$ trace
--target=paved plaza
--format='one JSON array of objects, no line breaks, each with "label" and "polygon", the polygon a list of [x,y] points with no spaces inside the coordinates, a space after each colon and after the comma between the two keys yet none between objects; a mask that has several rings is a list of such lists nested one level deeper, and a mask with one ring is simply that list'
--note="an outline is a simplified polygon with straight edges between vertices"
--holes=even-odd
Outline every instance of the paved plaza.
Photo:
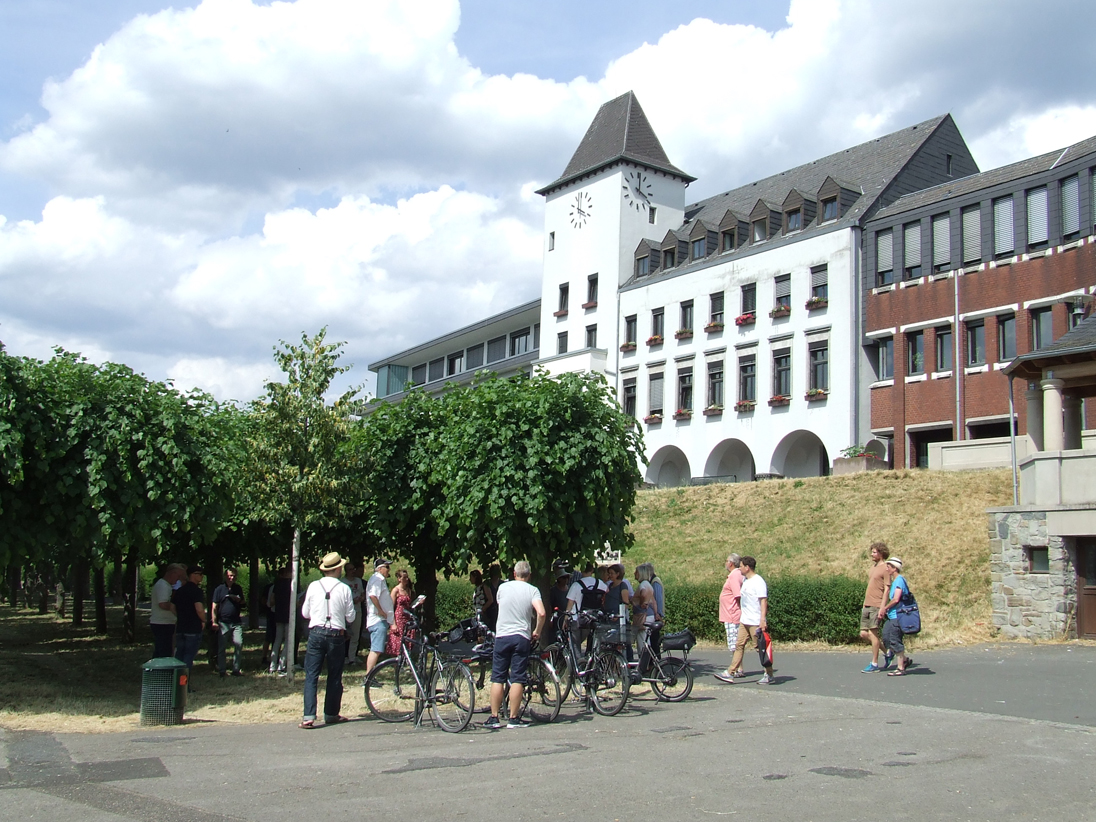
[{"label": "paved plaza", "polygon": [[721,685],[710,674],[726,664],[726,654],[708,650],[695,655],[697,686],[690,701],[675,705],[656,702],[645,688],[618,718],[589,715],[569,704],[554,725],[492,732],[477,728],[454,736],[435,729],[385,725],[370,718],[305,733],[291,724],[253,726],[201,723],[107,735],[71,735],[4,731],[0,737],[0,819],[95,822],[124,819],[199,822],[231,820],[378,819],[468,820],[693,820],[719,817],[778,820],[1096,820],[1096,646],[1003,644],[913,654],[917,666],[904,678],[860,674],[866,654],[777,652],[777,685]]}]

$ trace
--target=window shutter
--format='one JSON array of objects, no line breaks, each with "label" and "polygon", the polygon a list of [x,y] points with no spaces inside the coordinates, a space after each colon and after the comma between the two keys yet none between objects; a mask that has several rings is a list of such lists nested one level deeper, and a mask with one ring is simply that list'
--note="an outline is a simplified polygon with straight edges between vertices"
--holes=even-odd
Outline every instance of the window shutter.
[{"label": "window shutter", "polygon": [[921,228],[920,223],[913,223],[904,227],[904,266],[908,268],[921,265]]},{"label": "window shutter", "polygon": [[1066,235],[1078,232],[1080,228],[1079,215],[1079,179],[1076,175],[1061,182],[1062,233]]},{"label": "window shutter", "polygon": [[791,292],[790,275],[783,275],[775,279],[775,296],[777,299],[790,296]]},{"label": "window shutter", "polygon": [[1013,200],[1011,196],[993,202],[994,220],[994,254],[1002,254],[1013,251],[1015,247],[1014,240]]},{"label": "window shutter", "polygon": [[942,215],[933,218],[932,225],[933,247],[933,266],[945,266],[950,263],[950,215]]},{"label": "window shutter", "polygon": [[1027,221],[1028,243],[1033,244],[1046,242],[1048,238],[1047,190],[1045,186],[1027,192]]},{"label": "window shutter", "polygon": [[824,265],[812,267],[811,272],[811,283],[812,289],[829,284],[828,283],[828,266]]},{"label": "window shutter", "polygon": [[663,397],[663,374],[654,374],[650,376],[650,399],[649,408],[651,412],[660,411],[664,408]]},{"label": "window shutter", "polygon": [[981,224],[980,207],[965,209],[962,213],[962,229],[963,263],[977,261],[981,258],[981,234],[980,230]]},{"label": "window shutter", "polygon": [[876,238],[877,250],[877,272],[881,273],[892,270],[893,266],[892,244],[893,245],[892,231],[888,229],[886,231],[877,233]]}]

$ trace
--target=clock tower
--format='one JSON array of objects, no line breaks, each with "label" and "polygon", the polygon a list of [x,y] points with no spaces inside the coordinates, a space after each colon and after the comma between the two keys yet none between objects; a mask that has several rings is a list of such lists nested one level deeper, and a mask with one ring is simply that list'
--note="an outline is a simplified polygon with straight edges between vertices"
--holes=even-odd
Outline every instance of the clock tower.
[{"label": "clock tower", "polygon": [[540,348],[542,364],[552,373],[585,370],[608,372],[613,384],[618,341],[617,289],[633,277],[635,249],[644,238],[659,242],[668,230],[683,223],[685,187],[695,179],[671,164],[634,94],[629,92],[602,105],[561,177],[537,192],[546,198]]}]

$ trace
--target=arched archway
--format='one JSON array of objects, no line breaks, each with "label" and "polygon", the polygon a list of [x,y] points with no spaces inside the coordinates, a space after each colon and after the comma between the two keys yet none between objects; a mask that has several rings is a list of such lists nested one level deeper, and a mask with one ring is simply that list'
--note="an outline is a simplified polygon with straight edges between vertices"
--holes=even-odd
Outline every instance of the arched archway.
[{"label": "arched archway", "polygon": [[829,475],[831,471],[828,454],[820,438],[812,432],[804,430],[797,430],[784,437],[774,451],[771,462],[771,471],[786,477],[812,477]]},{"label": "arched archway", "polygon": [[869,440],[865,446],[865,450],[873,455],[878,459],[884,462],[888,462],[888,449],[886,444],[879,439],[875,438]]},{"label": "arched archway", "polygon": [[734,476],[736,482],[745,482],[752,481],[756,475],[754,458],[749,448],[743,441],[736,439],[726,439],[717,444],[708,457],[705,467],[704,476],[709,477],[727,477]]},{"label": "arched archway", "polygon": [[646,476],[646,481],[660,487],[673,487],[688,484],[692,476],[688,460],[683,452],[675,446],[665,446],[657,451],[651,458],[648,465]]}]

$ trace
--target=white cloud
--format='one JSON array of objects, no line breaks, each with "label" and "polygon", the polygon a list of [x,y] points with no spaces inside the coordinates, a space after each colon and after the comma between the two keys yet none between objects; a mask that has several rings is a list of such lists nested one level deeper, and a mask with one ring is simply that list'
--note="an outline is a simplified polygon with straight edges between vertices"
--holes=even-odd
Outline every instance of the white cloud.
[{"label": "white cloud", "polygon": [[1029,156],[1034,156],[1065,147],[1096,135],[1096,105],[1078,106],[1074,105],[1054,108],[1035,114],[1017,116],[993,130],[972,141],[972,150],[983,162],[983,168],[992,168]]},{"label": "white cloud", "polygon": [[232,400],[246,402],[261,395],[267,382],[282,377],[273,361],[262,363],[236,362],[223,357],[207,357],[203,358],[182,358],[167,368],[167,378],[173,381],[177,388],[184,391],[197,387],[225,401]]}]

